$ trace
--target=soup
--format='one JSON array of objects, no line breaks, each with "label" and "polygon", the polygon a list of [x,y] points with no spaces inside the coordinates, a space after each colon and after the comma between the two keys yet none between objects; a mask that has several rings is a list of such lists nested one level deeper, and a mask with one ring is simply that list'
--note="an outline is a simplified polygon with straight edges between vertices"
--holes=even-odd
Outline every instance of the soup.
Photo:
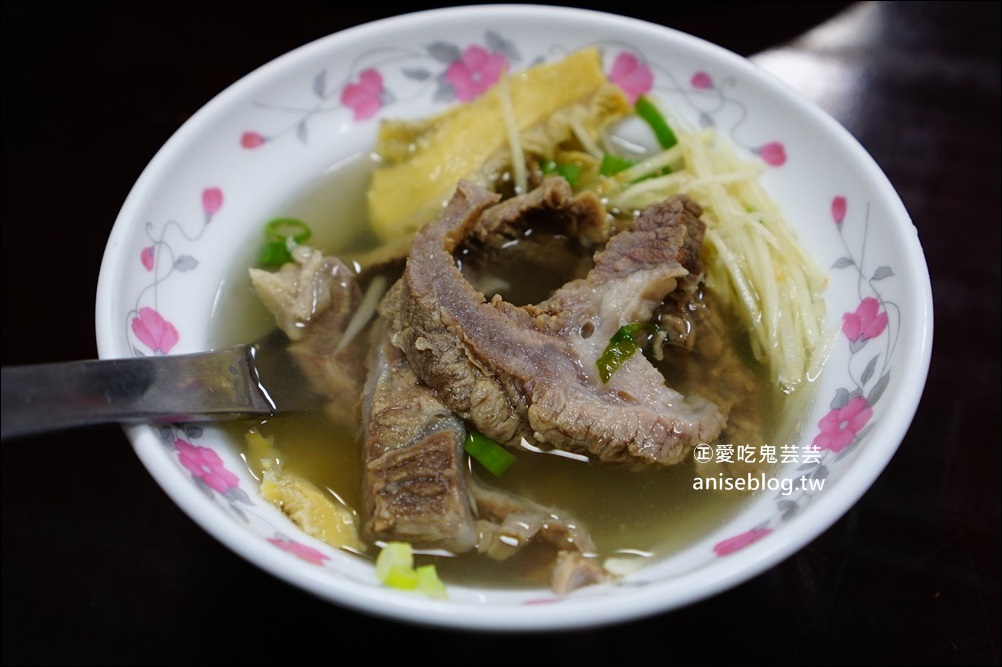
[{"label": "soup", "polygon": [[[316,236],[278,243],[293,254],[271,273],[252,269],[253,290],[245,273],[256,259],[238,267],[218,298],[219,345],[247,342],[278,324],[295,339],[306,336],[309,360],[320,360],[324,377],[357,367],[361,408],[293,415],[226,427],[239,444],[250,428],[273,442],[281,469],[330,495],[370,542],[350,544],[363,558],[398,540],[418,545],[418,562],[432,562],[445,582],[500,587],[546,584],[559,593],[613,577],[684,548],[724,523],[751,498],[747,493],[703,490],[701,479],[767,472],[757,447],[790,443],[821,353],[824,274],[804,255],[778,208],[757,182],[759,167],[744,160],[716,133],[669,126],[652,101],[641,97],[632,107],[621,90],[606,80],[594,48],[537,67],[436,118],[382,122],[376,162],[360,156],[272,212],[273,216],[304,221]],[[462,444],[463,437],[515,454],[502,474]],[[691,452],[728,444],[751,452],[746,461],[695,461]],[[617,139],[617,129],[643,118],[658,144],[645,147]],[[324,310],[338,298],[346,313]],[[544,119],[520,126],[519,115]]]},{"label": "soup", "polygon": [[[661,558],[682,549],[726,522],[752,496],[741,492],[718,492],[694,488],[694,479],[702,475],[691,456],[675,466],[636,468],[608,466],[543,452],[520,451],[514,464],[496,478],[472,461],[473,471],[492,485],[571,515],[589,530],[601,560],[622,558],[642,561]],[[355,431],[331,420],[325,411],[273,417],[255,422],[231,422],[221,426],[240,448],[250,427],[273,439],[286,470],[331,493],[357,513],[363,504],[362,446]],[[317,232],[321,243],[332,243],[329,253],[350,255],[371,249],[373,241],[366,227],[363,185],[374,164],[362,157],[285,203],[274,215],[304,219]],[[249,258],[224,285],[216,314],[216,347],[245,342],[274,328],[274,319],[248,284],[245,272],[254,259]],[[560,253],[564,261],[554,261],[546,274],[514,271],[501,252],[492,278],[506,300],[519,304],[537,302],[568,280],[585,253],[555,233],[541,242],[550,258]],[[546,568],[526,566],[522,557],[498,562],[479,554],[427,556],[419,553],[418,559],[433,562],[445,582],[501,587],[545,585]],[[755,416],[771,443],[790,435],[781,433],[788,396],[771,382],[766,368],[756,362],[747,344],[741,344],[739,319],[729,316],[728,344],[734,346],[756,388],[744,409]],[[692,383],[685,372],[666,359],[659,363],[667,379],[685,393]],[[709,307],[718,309],[709,295]],[[362,557],[374,557],[374,549]]]}]

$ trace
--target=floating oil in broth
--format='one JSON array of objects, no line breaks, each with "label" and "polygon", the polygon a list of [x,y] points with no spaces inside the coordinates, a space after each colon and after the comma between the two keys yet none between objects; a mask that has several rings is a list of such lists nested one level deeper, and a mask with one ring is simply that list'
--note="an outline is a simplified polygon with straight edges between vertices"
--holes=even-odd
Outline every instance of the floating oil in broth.
[{"label": "floating oil in broth", "polygon": [[[753,497],[748,493],[695,490],[693,480],[698,475],[691,456],[677,466],[639,470],[581,461],[549,454],[520,451],[514,464],[499,478],[472,464],[481,480],[573,516],[589,531],[602,559],[623,554],[663,557],[684,548],[722,525]],[[247,430],[253,426],[273,439],[286,469],[333,493],[358,513],[362,507],[362,446],[348,428],[334,424],[322,411],[251,422],[229,422],[220,427],[242,448]],[[368,250],[373,242],[365,221],[365,195],[372,162],[360,158],[324,176],[316,186],[292,199],[270,215],[303,219],[315,233],[308,243],[334,255]],[[221,289],[215,316],[217,346],[246,342],[274,327],[274,321],[252,290],[246,270],[255,260],[249,253],[246,264],[236,267]],[[500,562],[473,553],[452,558],[418,555],[418,562],[434,562],[445,582],[490,587],[547,586],[541,570],[523,569],[527,555]],[[515,302],[539,300],[582,269],[582,250],[570,248],[556,264],[562,267],[541,280],[539,272],[497,270],[498,291]],[[765,434],[774,435],[784,398],[762,371],[754,374],[758,384],[753,412],[764,418]],[[518,276],[532,275],[532,284],[519,284]],[[495,261],[504,262],[505,253],[501,251]],[[374,557],[378,551],[374,545],[367,556]]]}]

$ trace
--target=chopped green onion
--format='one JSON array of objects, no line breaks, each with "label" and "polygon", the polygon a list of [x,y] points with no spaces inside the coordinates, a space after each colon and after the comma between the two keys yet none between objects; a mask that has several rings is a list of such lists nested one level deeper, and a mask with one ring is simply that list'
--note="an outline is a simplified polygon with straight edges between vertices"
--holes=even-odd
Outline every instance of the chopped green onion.
[{"label": "chopped green onion", "polygon": [[652,129],[660,145],[664,150],[673,147],[678,142],[675,134],[660,111],[654,103],[645,96],[639,96],[635,104],[635,111]]},{"label": "chopped green onion", "polygon": [[262,265],[281,265],[291,261],[292,258],[285,242],[268,242],[262,248],[258,257],[258,263]]},{"label": "chopped green onion", "polygon": [[514,462],[515,456],[498,443],[478,432],[472,429],[468,429],[467,436],[464,443],[464,449],[470,456],[478,461],[494,475],[499,476]]},{"label": "chopped green onion", "polygon": [[419,579],[417,574],[413,567],[398,565],[393,565],[388,568],[383,583],[392,588],[403,590],[413,590],[417,588]]},{"label": "chopped green onion", "polygon": [[257,258],[260,265],[281,265],[292,260],[290,249],[290,240],[293,245],[303,243],[311,237],[311,230],[302,220],[291,218],[275,218],[268,222],[264,228],[265,243]]},{"label": "chopped green onion", "polygon": [[621,327],[611,338],[603,353],[596,362],[600,377],[603,384],[607,383],[618,368],[637,352],[639,347],[635,337],[638,333],[646,333],[649,339],[656,332],[657,328],[653,323],[634,322]]},{"label": "chopped green onion", "polygon": [[413,567],[413,554],[412,547],[409,543],[403,542],[388,542],[381,550],[376,559],[376,571],[377,577],[381,582],[386,583],[389,579],[391,570],[396,567]]},{"label": "chopped green onion", "polygon": [[432,563],[414,568],[413,548],[408,542],[387,542],[376,558],[376,574],[380,582],[390,587],[402,590],[415,590],[434,598],[443,599],[447,598],[446,586],[439,578],[435,567]]},{"label": "chopped green onion", "polygon": [[605,153],[599,168],[599,173],[604,176],[611,176],[633,166],[636,162],[630,159],[610,153]]},{"label": "chopped green onion", "polygon": [[429,597],[439,599],[447,599],[448,595],[445,585],[438,576],[436,568],[432,563],[427,565],[419,566],[415,570],[418,580],[416,589]]},{"label": "chopped green onion", "polygon": [[290,237],[297,243],[302,243],[309,239],[311,235],[311,231],[304,221],[294,218],[276,218],[266,223],[264,230],[266,241],[285,241]]},{"label": "chopped green onion", "polygon": [[577,181],[581,172],[581,165],[572,163],[557,163],[556,161],[550,160],[542,164],[542,171],[544,175],[553,174],[561,175],[570,185],[574,185]]}]

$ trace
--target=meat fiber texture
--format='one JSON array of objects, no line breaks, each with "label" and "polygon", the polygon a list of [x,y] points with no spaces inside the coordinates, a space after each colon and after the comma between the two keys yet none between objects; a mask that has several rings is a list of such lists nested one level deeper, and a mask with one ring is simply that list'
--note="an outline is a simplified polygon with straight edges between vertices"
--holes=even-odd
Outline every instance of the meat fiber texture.
[{"label": "meat fiber texture", "polygon": [[498,196],[471,182],[461,182],[441,217],[418,232],[402,278],[386,297],[381,310],[392,323],[393,344],[405,354],[419,380],[433,389],[447,407],[489,437],[513,448],[525,441],[535,446],[580,453],[598,461],[639,465],[671,465],[680,462],[697,443],[712,442],[725,426],[725,414],[714,404],[698,396],[685,397],[667,385],[661,373],[641,354],[632,355],[605,384],[600,379],[596,363],[613,334],[625,324],[649,320],[661,301],[691,274],[683,263],[692,252],[688,230],[700,229],[700,206],[682,195],[648,207],[627,229],[612,236],[596,257],[587,278],[571,281],[542,303],[519,308],[496,296],[489,301],[465,279],[453,258],[453,250],[475,230],[484,212],[497,203]]}]

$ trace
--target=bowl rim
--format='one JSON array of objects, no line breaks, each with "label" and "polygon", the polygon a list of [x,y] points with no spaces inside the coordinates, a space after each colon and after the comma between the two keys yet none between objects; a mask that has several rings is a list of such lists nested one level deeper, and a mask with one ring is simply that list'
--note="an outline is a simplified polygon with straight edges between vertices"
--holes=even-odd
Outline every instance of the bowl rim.
[{"label": "bowl rim", "polygon": [[922,247],[908,213],[886,175],[859,142],[833,118],[773,74],[723,47],[670,27],[594,9],[544,5],[500,4],[496,5],[467,5],[414,11],[354,26],[308,42],[256,68],[213,97],[178,129],[148,163],[125,200],[104,250],[97,290],[95,319],[99,357],[120,356],[112,343],[110,316],[114,282],[124,258],[119,250],[128,228],[136,223],[139,194],[155,186],[159,176],[186,147],[188,136],[226,111],[232,99],[297,62],[332,47],[349,36],[378,35],[382,30],[443,18],[454,20],[508,15],[515,10],[527,19],[599,20],[629,31],[641,30],[678,40],[687,46],[710,51],[734,69],[744,72],[839,139],[839,144],[867,173],[866,177],[887,197],[897,234],[910,246],[901,254],[915,264],[911,271],[922,279],[912,286],[917,307],[909,321],[920,325],[913,350],[900,352],[910,361],[893,404],[868,437],[887,444],[859,452],[858,473],[840,480],[841,493],[821,498],[811,509],[813,521],[782,539],[762,540],[746,547],[739,558],[723,558],[701,567],[702,576],[674,582],[669,601],[665,599],[664,581],[640,589],[614,600],[581,598],[559,606],[559,612],[549,605],[484,608],[478,610],[411,597],[341,579],[335,593],[318,568],[302,567],[298,557],[280,550],[263,548],[263,540],[244,529],[208,501],[187,479],[182,485],[177,469],[161,465],[163,453],[152,427],[141,425],[123,427],[142,463],[165,492],[198,525],[237,554],[272,575],[340,606],[384,618],[437,626],[492,631],[545,631],[608,625],[670,611],[714,595],[749,580],[788,558],[838,521],[860,499],[885,468],[905,436],[918,407],[929,371],[933,332],[933,306],[931,284]]}]

